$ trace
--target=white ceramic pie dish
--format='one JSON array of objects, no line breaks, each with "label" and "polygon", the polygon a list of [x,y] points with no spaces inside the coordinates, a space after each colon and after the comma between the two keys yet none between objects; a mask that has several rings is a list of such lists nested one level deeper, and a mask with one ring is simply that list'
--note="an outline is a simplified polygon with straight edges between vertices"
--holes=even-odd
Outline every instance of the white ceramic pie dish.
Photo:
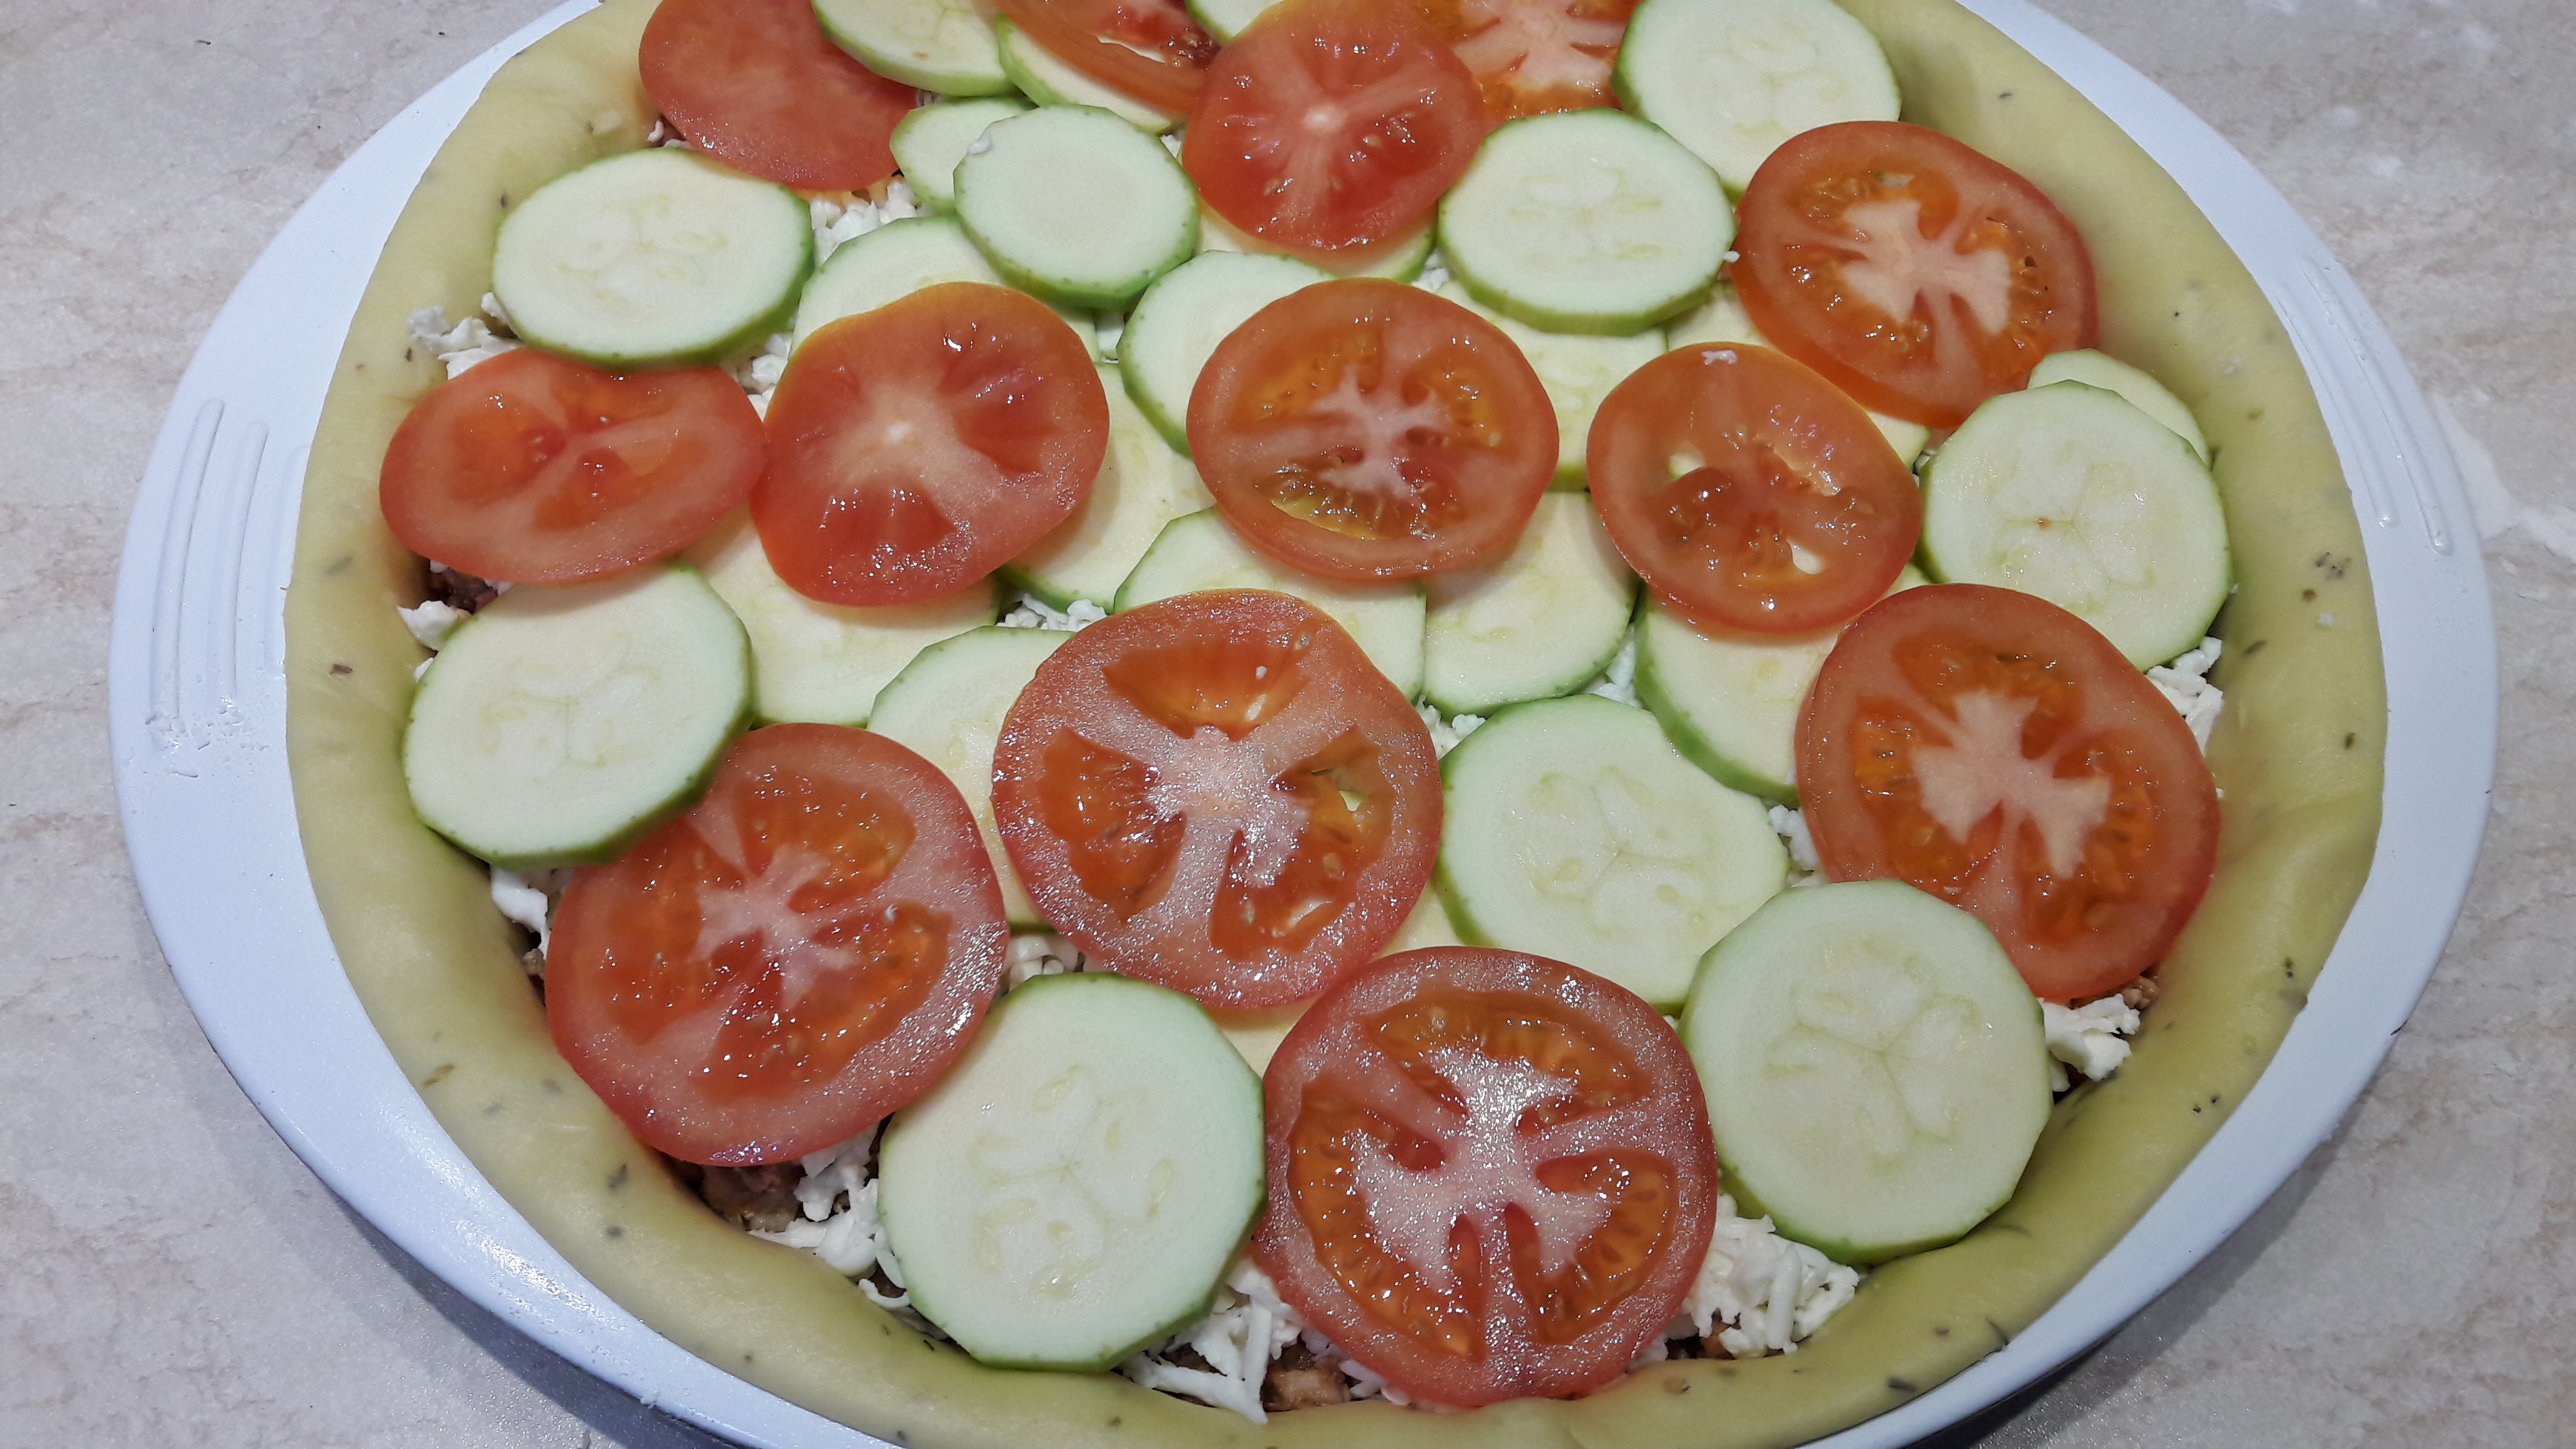
[{"label": "white ceramic pie dish", "polygon": [[[295,823],[284,748],[283,602],[304,463],[334,363],[381,243],[431,155],[503,60],[583,9],[572,0],[451,76],[371,139],[302,207],[237,288],[183,377],[143,481],[120,569],[110,661],[111,739],[128,842],[146,905],[181,988],[251,1101],[332,1189],[442,1279],[559,1354],[663,1409],[750,1445],[879,1444],[734,1378],[666,1341],[593,1289],[490,1188],[434,1121],[377,1037],[341,971],[314,899]],[[2390,708],[2382,823],[2371,875],[2306,1007],[2255,1090],[2143,1219],[2063,1299],[2006,1348],[1903,1407],[1821,1442],[1844,1449],[1903,1444],[1993,1404],[2090,1346],[2188,1270],[2238,1226],[2327,1135],[2374,1071],[2441,953],[2474,862],[2493,774],[2496,682],[2493,623],[2464,493],[2421,396],[2352,282],[2283,199],[2217,135],[2153,85],[2068,28],[2016,0],[1968,0],[1968,5],[2070,81],[2179,180],[2260,283],[2304,360],[2352,489],[2376,595]]]}]

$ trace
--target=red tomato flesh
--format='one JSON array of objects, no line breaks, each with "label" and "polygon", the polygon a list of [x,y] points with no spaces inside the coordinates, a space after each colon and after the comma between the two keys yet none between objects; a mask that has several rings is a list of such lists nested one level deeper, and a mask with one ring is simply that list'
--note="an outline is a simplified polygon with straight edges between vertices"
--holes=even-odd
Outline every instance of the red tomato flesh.
[{"label": "red tomato flesh", "polygon": [[1434,30],[1445,38],[1475,77],[1488,112],[1497,120],[1615,104],[1609,78],[1636,0],[1416,0]]},{"label": "red tomato flesh", "polygon": [[1748,315],[1766,338],[1876,410],[1938,428],[1954,428],[1985,398],[2023,386],[2032,368],[2049,352],[2092,347],[2098,326],[2093,268],[2080,235],[2046,195],[2019,174],[1939,132],[1899,122],[1850,122],[1811,129],[1784,142],[1757,170],[1740,203],[1733,280]]},{"label": "red tomato flesh", "polygon": [[1149,107],[1177,116],[1188,114],[1200,96],[1208,66],[1218,53],[1218,43],[1191,19],[1181,0],[991,0],[991,8],[1055,57],[1096,80]]},{"label": "red tomato flesh", "polygon": [[395,432],[380,472],[379,506],[396,539],[413,552],[488,580],[555,584],[613,574],[670,554],[696,540],[749,494],[763,467],[765,444],[759,416],[734,380],[715,368],[621,375],[524,347],[487,360],[426,394]]},{"label": "red tomato flesh", "polygon": [[809,0],[661,0],[642,36],[639,64],[643,86],[656,107],[693,145],[738,170],[804,191],[864,191],[895,173],[889,136],[917,99],[914,88],[872,73],[825,38]]},{"label": "red tomato flesh", "polygon": [[785,583],[812,598],[844,605],[891,605],[936,598],[982,578],[1063,521],[1087,496],[1106,455],[1107,399],[1082,343],[1060,317],[1030,296],[988,284],[954,283],[923,289],[873,311],[833,322],[810,336],[794,353],[767,410],[770,463],[750,496],[751,512],[769,560]]},{"label": "red tomato flesh", "polygon": [[1599,407],[1588,439],[1587,468],[1596,507],[1615,545],[1644,581],[1675,608],[1706,625],[1745,630],[1800,633],[1834,626],[1862,612],[1891,586],[1918,542],[1923,508],[1915,480],[1864,410],[1814,371],[1769,348],[1732,344],[1681,347],[1647,364],[1618,385]]},{"label": "red tomato flesh", "polygon": [[2194,911],[2213,873],[2220,825],[2216,786],[2182,717],[2107,640],[2076,616],[2030,594],[1963,583],[1911,589],[1878,603],[1844,631],[1813,686],[1799,721],[1797,771],[1802,807],[1826,875],[1834,880],[1901,879],[1973,913],[1994,932],[2036,995],[2062,1003],[2118,989],[2161,959]]},{"label": "red tomato flesh", "polygon": [[1341,628],[1313,607],[1285,595],[1245,591],[1190,594],[1114,615],[1076,635],[1045,662],[1009,712],[995,752],[994,815],[1011,858],[1041,914],[1112,970],[1186,992],[1212,1007],[1268,1007],[1313,996],[1392,937],[1420,896],[1437,853],[1442,805],[1435,750],[1419,716]]},{"label": "red tomato flesh", "polygon": [[1556,961],[1488,948],[1439,948],[1394,955],[1348,977],[1291,1028],[1264,1076],[1269,1200],[1253,1249],[1284,1300],[1336,1345],[1410,1396],[1450,1406],[1583,1393],[1616,1378],[1677,1313],[1709,1247],[1718,1174],[1700,1083],[1677,1033],[1644,1001],[1612,983]]},{"label": "red tomato flesh", "polygon": [[1181,157],[1208,207],[1242,230],[1315,258],[1384,241],[1423,222],[1470,161],[1488,126],[1473,75],[1429,27],[1400,0],[1288,0],[1263,14],[1217,57],[1185,132]]},{"label": "red tomato flesh", "polygon": [[1549,485],[1558,451],[1554,412],[1534,371],[1506,335],[1474,313],[1419,288],[1377,279],[1345,279],[1311,285],[1262,309],[1222,341],[1199,376],[1188,410],[1188,434],[1198,471],[1229,522],[1251,545],[1301,570],[1348,580],[1403,578],[1462,566],[1508,551]]},{"label": "red tomato flesh", "polygon": [[578,871],[559,908],[545,979],[548,1019],[557,1048],[602,1099],[647,1145],[683,1161],[734,1166],[782,1161],[846,1140],[920,1094],[952,1060],[999,989],[1007,931],[998,884],[968,805],[936,767],[886,738],[837,725],[785,724],[747,734],[724,760],[704,800],[609,865]]}]

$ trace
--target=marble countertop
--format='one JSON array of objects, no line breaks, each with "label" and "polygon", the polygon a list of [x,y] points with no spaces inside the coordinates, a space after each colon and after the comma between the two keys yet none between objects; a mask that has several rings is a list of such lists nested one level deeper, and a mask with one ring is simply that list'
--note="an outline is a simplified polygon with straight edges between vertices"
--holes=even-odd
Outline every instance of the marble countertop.
[{"label": "marble countertop", "polygon": [[[704,1445],[707,1441],[528,1343],[414,1265],[323,1188],[258,1116],[207,1045],[163,963],[126,865],[104,746],[106,646],[117,555],[138,479],[181,370],[230,289],[294,208],[364,139],[440,78],[547,7],[551,0],[274,0],[261,6],[13,0],[0,13],[0,560],[0,1000],[0,1445]],[[2576,991],[2567,968],[2576,925],[2576,650],[2576,479],[2549,433],[2576,412],[2576,25],[2552,0],[2042,0],[2208,118],[2286,194],[2357,277],[2443,420],[2475,500],[2502,639],[2502,754],[2485,852],[2449,950],[2381,1073],[2332,1138],[2230,1242],[2098,1350],[2032,1396],[1942,1442],[2167,1446],[2564,1443],[2576,1418],[2576,1129]]]}]

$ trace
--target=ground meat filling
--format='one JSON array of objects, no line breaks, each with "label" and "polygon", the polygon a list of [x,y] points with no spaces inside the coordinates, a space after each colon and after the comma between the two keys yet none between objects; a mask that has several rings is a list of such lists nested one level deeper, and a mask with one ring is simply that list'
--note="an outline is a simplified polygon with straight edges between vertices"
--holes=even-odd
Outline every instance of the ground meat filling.
[{"label": "ground meat filling", "polygon": [[781,1232],[797,1217],[801,1208],[793,1190],[805,1175],[801,1164],[795,1161],[746,1167],[706,1166],[674,1162],[674,1168],[686,1181],[691,1173],[697,1174],[695,1186],[701,1199],[720,1217],[746,1230]]},{"label": "ground meat filling", "polygon": [[428,572],[424,602],[439,602],[465,613],[473,613],[499,597],[502,586],[455,569],[434,566]]}]

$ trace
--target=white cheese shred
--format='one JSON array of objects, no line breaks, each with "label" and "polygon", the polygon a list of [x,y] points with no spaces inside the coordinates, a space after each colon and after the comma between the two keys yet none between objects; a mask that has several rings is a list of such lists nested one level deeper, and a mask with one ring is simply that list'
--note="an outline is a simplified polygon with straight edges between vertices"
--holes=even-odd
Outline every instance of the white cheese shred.
[{"label": "white cheese shred", "polygon": [[[1119,1366],[1118,1372],[1138,1384],[1239,1413],[1256,1424],[1267,1423],[1261,1392],[1273,1359],[1306,1332],[1304,1323],[1278,1296],[1266,1274],[1247,1256],[1239,1260],[1212,1297],[1208,1314],[1155,1347],[1135,1355]],[[1174,1364],[1168,1357],[1183,1348],[1191,1349],[1208,1367],[1204,1369]]]},{"label": "white cheese shred", "polygon": [[2168,663],[2146,670],[2147,677],[2183,717],[2197,743],[2205,750],[2223,705],[2223,692],[2205,677],[2220,657],[2224,644],[2215,637],[2204,637],[2199,646]]},{"label": "white cheese shred", "polygon": [[1017,602],[998,622],[1000,627],[1048,629],[1075,633],[1106,618],[1106,610],[1088,600],[1076,599],[1065,610],[1057,610],[1032,594],[1021,593]]},{"label": "white cheese shred", "polygon": [[2047,1050],[2051,1056],[2051,1091],[2064,1092],[2074,1083],[2070,1070],[2096,1082],[2108,1078],[2127,1058],[2133,1048],[2124,1038],[2136,1035],[2142,1024],[2142,1014],[2116,993],[2072,1008],[2042,1001]]},{"label": "white cheese shred", "polygon": [[1636,636],[1631,633],[1623,636],[1618,650],[1602,674],[1586,685],[1582,692],[1610,699],[1632,707],[1641,707],[1634,686],[1636,659]]},{"label": "white cheese shred", "polygon": [[[443,306],[429,306],[412,311],[407,324],[415,345],[430,351],[444,367],[448,378],[454,379],[481,362],[517,348],[520,344],[506,333],[506,322],[498,332],[484,316],[470,316],[450,327]],[[487,315],[499,307],[497,299],[487,292],[484,301]]]},{"label": "white cheese shred", "polygon": [[1834,1262],[1816,1249],[1780,1236],[1767,1216],[1750,1219],[1737,1216],[1732,1196],[1720,1196],[1710,1248],[1678,1315],[1667,1331],[1667,1339],[1699,1336],[1737,1359],[1792,1351],[1854,1296],[1861,1275],[1854,1269]]},{"label": "white cheese shred", "polygon": [[1820,859],[1801,810],[1785,806],[1772,805],[1767,816],[1770,827],[1783,841],[1791,858],[1792,870],[1788,885],[1793,888],[1816,885],[1822,882]]},{"label": "white cheese shred", "polygon": [[1431,737],[1437,756],[1446,756],[1486,721],[1486,717],[1470,714],[1461,714],[1444,718],[1434,706],[1424,703],[1416,707]]},{"label": "white cheese shred", "polygon": [[1034,978],[1085,970],[1085,960],[1079,949],[1067,937],[1049,932],[1031,932],[1012,935],[1006,951],[1004,991],[1011,990]]}]

